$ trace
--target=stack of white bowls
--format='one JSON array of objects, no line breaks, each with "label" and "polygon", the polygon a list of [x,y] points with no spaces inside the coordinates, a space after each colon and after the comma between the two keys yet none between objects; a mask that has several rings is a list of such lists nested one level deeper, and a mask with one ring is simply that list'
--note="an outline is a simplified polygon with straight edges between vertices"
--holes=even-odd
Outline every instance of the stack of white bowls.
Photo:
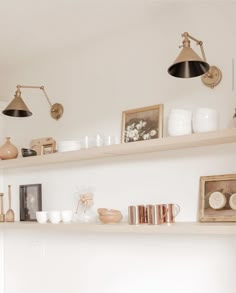
[{"label": "stack of white bowls", "polygon": [[57,151],[60,152],[72,151],[79,150],[80,148],[80,142],[78,141],[60,141],[58,142],[57,143]]}]

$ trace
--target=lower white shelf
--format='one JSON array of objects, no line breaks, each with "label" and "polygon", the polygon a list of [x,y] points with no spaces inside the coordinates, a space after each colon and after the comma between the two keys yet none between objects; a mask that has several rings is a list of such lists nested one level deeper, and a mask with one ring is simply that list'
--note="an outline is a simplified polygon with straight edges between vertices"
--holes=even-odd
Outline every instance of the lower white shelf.
[{"label": "lower white shelf", "polygon": [[171,224],[153,225],[149,225],[145,224],[141,225],[128,225],[127,223],[113,224],[87,223],[75,223],[65,224],[61,223],[57,224],[39,224],[36,222],[16,222],[12,223],[0,223],[0,231],[16,230],[20,230],[49,231],[63,231],[61,232],[71,231],[81,233],[107,233],[146,234],[191,234],[214,235],[236,235],[236,223],[208,223],[186,222],[179,222]]}]

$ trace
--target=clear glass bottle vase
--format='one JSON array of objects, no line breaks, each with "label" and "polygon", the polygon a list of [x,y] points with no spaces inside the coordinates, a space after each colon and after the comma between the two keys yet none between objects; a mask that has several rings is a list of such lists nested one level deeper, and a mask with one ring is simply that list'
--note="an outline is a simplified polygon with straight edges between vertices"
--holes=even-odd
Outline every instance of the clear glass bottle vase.
[{"label": "clear glass bottle vase", "polygon": [[86,223],[90,222],[94,222],[96,217],[92,208],[93,204],[93,194],[91,193],[84,193],[86,194],[81,194],[79,195],[79,199],[76,211],[76,219],[77,221]]}]

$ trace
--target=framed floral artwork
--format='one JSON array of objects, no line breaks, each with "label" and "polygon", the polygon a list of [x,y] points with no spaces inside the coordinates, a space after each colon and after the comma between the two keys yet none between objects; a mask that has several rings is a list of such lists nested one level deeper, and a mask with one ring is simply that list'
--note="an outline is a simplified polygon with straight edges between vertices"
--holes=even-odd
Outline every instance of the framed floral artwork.
[{"label": "framed floral artwork", "polygon": [[230,174],[228,175],[206,176],[200,177],[200,188],[199,211],[199,222],[232,222],[236,221],[236,174]]},{"label": "framed floral artwork", "polygon": [[125,111],[123,111],[122,116],[122,129],[121,138],[123,143],[135,142],[137,141],[155,139],[162,137],[163,133],[163,104],[146,107]]}]

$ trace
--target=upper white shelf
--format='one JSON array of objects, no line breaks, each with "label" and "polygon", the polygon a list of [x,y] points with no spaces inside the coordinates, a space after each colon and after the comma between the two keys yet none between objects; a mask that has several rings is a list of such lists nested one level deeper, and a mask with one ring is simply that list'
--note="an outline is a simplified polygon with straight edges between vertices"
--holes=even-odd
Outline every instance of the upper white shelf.
[{"label": "upper white shelf", "polygon": [[131,155],[154,152],[173,150],[206,146],[223,144],[236,143],[236,128],[231,128],[212,132],[198,133],[190,135],[173,137],[167,137],[151,140],[105,146],[75,151],[56,153],[46,155],[12,159],[10,160],[4,160],[0,161],[0,169],[38,166],[43,165],[58,163],[71,162],[104,158]]},{"label": "upper white shelf", "polygon": [[28,231],[26,230],[41,231],[53,231],[53,233],[57,231],[60,232],[66,232],[91,233],[107,233],[140,234],[168,234],[173,235],[184,234],[189,235],[193,234],[204,235],[236,235],[236,223],[208,223],[186,222],[179,222],[171,224],[153,225],[149,225],[145,224],[136,226],[134,225],[128,225],[127,223],[113,224],[87,223],[86,224],[80,223],[62,224],[64,223],[56,224],[39,224],[36,222],[17,222],[13,223],[0,223],[0,231],[11,230],[21,230]]}]

